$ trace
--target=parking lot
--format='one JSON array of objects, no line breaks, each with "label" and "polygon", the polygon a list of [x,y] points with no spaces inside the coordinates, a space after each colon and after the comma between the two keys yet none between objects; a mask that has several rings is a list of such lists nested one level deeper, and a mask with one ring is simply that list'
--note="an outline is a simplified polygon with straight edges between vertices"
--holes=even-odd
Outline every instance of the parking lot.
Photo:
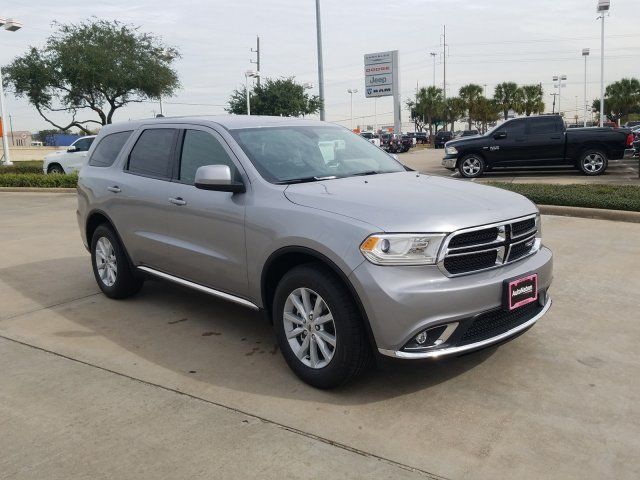
[{"label": "parking lot", "polygon": [[[258,313],[170,284],[149,280],[138,296],[121,302],[103,297],[93,278],[89,256],[81,243],[75,217],[75,194],[0,193],[0,364],[0,478],[128,478],[338,478],[561,479],[640,478],[640,363],[638,310],[640,286],[640,224],[548,216],[543,219],[544,241],[555,253],[553,308],[533,329],[508,344],[444,362],[413,365],[385,365],[338,391],[318,391],[300,382],[287,367],[276,347],[270,326]],[[414,150],[401,158],[422,171],[449,174],[435,163],[442,151]],[[598,181],[628,175],[622,165]],[[572,172],[566,178],[586,178]]]},{"label": "parking lot", "polygon": [[[483,182],[534,183],[574,184],[578,183],[605,184],[621,184],[640,185],[640,178],[638,174],[639,160],[635,159],[615,160],[610,161],[607,170],[604,175],[589,177],[584,175],[576,169],[568,167],[557,167],[545,168],[541,167],[529,168],[519,168],[503,169],[497,168],[490,172],[486,172],[478,181]],[[444,155],[444,149],[436,149],[417,147],[406,153],[399,155],[400,160],[408,166],[427,174],[442,176],[452,176],[456,178],[462,178],[458,172],[452,172],[442,167],[441,162]]]}]

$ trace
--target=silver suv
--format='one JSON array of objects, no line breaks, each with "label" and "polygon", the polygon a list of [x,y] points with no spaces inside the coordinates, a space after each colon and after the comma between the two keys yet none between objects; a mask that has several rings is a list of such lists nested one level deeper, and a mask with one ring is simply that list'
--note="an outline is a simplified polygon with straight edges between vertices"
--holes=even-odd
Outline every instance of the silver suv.
[{"label": "silver suv", "polygon": [[78,220],[84,243],[90,251],[95,278],[102,291],[111,298],[122,298],[135,294],[148,276],[167,280],[255,309],[263,310],[273,323],[278,344],[289,366],[302,379],[315,387],[330,388],[350,380],[364,370],[376,356],[403,359],[432,359],[465,353],[510,339],[532,326],[551,306],[547,293],[552,277],[552,253],[541,244],[540,218],[536,207],[522,196],[488,186],[420,174],[409,169],[377,147],[347,129],[322,122],[286,118],[225,116],[156,119],[105,126],[91,148],[88,163],[80,172],[78,191]]}]

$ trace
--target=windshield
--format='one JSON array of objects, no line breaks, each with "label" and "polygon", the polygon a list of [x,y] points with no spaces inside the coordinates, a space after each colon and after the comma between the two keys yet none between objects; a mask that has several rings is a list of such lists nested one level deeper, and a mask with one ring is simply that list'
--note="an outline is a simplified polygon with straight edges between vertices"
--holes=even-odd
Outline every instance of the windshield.
[{"label": "windshield", "polygon": [[265,179],[273,183],[288,183],[382,173],[400,172],[405,170],[403,166],[382,150],[363,138],[341,127],[325,126],[290,126],[286,127],[269,127],[232,130],[231,133],[256,168]]}]

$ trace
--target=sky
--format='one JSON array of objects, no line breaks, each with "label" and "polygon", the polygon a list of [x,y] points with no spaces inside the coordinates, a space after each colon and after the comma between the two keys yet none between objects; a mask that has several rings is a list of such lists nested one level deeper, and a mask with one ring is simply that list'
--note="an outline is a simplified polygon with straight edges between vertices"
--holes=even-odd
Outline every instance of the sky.
[{"label": "sky", "polygon": [[[447,96],[456,95],[461,86],[471,82],[486,86],[487,96],[492,96],[496,84],[507,80],[520,84],[543,83],[547,112],[552,110],[553,75],[567,74],[567,84],[561,95],[561,109],[569,119],[578,113],[582,122],[584,74],[583,48],[590,48],[587,66],[587,103],[600,95],[600,22],[597,17],[595,0],[388,0],[384,2],[321,0],[325,90],[326,120],[350,126],[350,100],[347,88],[358,88],[353,100],[354,125],[392,123],[392,98],[366,99],[364,93],[363,54],[398,49],[402,102],[414,95],[417,86],[432,85],[434,69],[432,52],[436,52],[435,78],[441,88],[443,80],[442,30],[446,24],[447,63]],[[23,0],[2,2],[0,17],[19,19],[25,26],[17,32],[0,31],[0,65],[5,65],[32,46],[42,46],[53,30],[52,22],[73,23],[92,17],[114,19],[139,26],[143,30],[160,36],[166,44],[179,48],[182,56],[175,64],[182,85],[172,98],[164,99],[164,115],[222,114],[232,90],[244,86],[244,71],[256,67],[249,63],[258,34],[261,42],[262,77],[295,77],[297,81],[314,83],[313,93],[317,93],[317,62],[314,0],[208,0],[183,0],[176,2],[141,0],[105,0],[98,2]],[[613,0],[605,25],[605,85],[624,77],[640,77],[640,0]],[[50,127],[24,99],[16,99],[7,91],[7,110],[12,116],[14,130],[37,130]],[[160,111],[157,101],[127,106],[116,113],[115,121],[149,117]],[[409,120],[405,110],[402,121]]]}]

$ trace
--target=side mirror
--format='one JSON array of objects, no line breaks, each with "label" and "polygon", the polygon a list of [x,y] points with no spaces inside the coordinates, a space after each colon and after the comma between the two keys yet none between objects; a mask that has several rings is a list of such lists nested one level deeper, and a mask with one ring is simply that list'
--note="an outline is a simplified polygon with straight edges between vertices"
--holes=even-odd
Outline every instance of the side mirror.
[{"label": "side mirror", "polygon": [[218,191],[237,193],[242,193],[246,191],[245,186],[242,182],[233,181],[230,167],[226,165],[208,165],[197,168],[195,176],[195,185],[198,189]]},{"label": "side mirror", "polygon": [[67,152],[74,152],[78,150],[76,146],[74,145],[72,145],[68,147]]},{"label": "side mirror", "polygon": [[503,139],[507,137],[507,133],[504,131],[499,131],[493,135],[494,140]]}]

